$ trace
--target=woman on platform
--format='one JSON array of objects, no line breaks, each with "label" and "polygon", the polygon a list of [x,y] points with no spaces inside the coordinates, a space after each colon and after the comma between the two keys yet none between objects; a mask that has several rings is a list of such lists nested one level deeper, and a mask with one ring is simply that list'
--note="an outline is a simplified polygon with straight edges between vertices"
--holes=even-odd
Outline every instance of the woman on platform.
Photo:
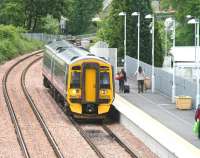
[{"label": "woman on platform", "polygon": [[119,82],[119,92],[120,90],[120,85],[121,87],[120,83],[121,85],[120,81],[121,77],[120,76],[120,72],[117,72],[117,74],[115,78],[115,80],[118,80]]},{"label": "woman on platform", "polygon": [[120,74],[120,78],[119,82],[120,88],[120,92],[124,92],[124,85],[127,80],[126,71],[125,73],[124,69],[121,69]]},{"label": "woman on platform", "polygon": [[137,72],[136,70],[135,74],[137,78],[138,86],[138,93],[142,92],[143,94],[144,88],[144,82],[145,76],[144,71],[143,71],[141,66],[139,66]]}]

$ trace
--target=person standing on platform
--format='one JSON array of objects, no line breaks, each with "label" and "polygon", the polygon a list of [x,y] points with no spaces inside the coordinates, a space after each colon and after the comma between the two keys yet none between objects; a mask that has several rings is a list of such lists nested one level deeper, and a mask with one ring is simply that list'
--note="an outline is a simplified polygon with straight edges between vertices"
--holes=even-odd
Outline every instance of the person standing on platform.
[{"label": "person standing on platform", "polygon": [[120,91],[123,92],[124,92],[124,85],[125,81],[127,81],[126,71],[125,73],[124,69],[121,69],[120,74],[120,81],[119,79]]},{"label": "person standing on platform", "polygon": [[138,93],[141,93],[139,92],[143,93],[144,89],[144,83],[145,75],[144,71],[143,71],[141,66],[139,66],[137,72],[136,70],[135,74],[137,78],[138,86]]},{"label": "person standing on platform", "polygon": [[121,86],[120,83],[121,85],[120,80],[121,76],[120,78],[120,72],[117,72],[117,74],[115,78],[115,80],[118,80],[119,82],[119,92],[121,90],[120,87]]},{"label": "person standing on platform", "polygon": [[[199,104],[195,114],[195,120],[196,122],[200,120],[200,104]],[[199,140],[200,138],[200,126],[198,124],[198,134],[197,132],[198,135]]]}]

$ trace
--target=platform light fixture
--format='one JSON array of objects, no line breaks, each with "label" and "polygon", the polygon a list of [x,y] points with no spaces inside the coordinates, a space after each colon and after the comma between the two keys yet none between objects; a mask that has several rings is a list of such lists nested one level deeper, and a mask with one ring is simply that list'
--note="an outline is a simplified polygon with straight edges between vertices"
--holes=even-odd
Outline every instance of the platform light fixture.
[{"label": "platform light fixture", "polygon": [[[172,98],[171,96],[172,103],[175,103],[176,86],[175,80],[176,72],[176,65],[174,56],[172,56],[173,68],[173,72],[172,87]],[[173,23],[173,25],[170,29],[170,31],[174,32],[172,34],[172,38],[171,38],[173,41],[173,50],[175,47],[175,43],[176,29],[176,22],[174,18],[170,17],[166,19],[165,22],[168,23]]]},{"label": "platform light fixture", "polygon": [[172,22],[172,18],[170,17],[164,20],[166,21],[164,23],[165,27],[165,54],[167,57],[168,53],[168,31],[171,30],[171,27],[168,26],[170,26]]},{"label": "platform light fixture", "polygon": [[126,12],[121,12],[120,11],[119,16],[124,16],[124,68],[125,72],[127,72],[126,59]]},{"label": "platform light fixture", "polygon": [[189,19],[188,24],[194,24],[195,26],[195,55],[196,71],[196,82],[197,86],[196,93],[196,109],[197,109],[200,102],[199,103],[200,95],[199,96],[200,88],[199,90],[200,83],[199,85],[200,73],[199,75],[200,71],[200,66],[199,59],[200,55],[199,48],[199,19],[195,18],[190,15],[185,16],[188,18],[190,18],[190,21]]},{"label": "platform light fixture", "polygon": [[149,14],[145,16],[145,19],[152,19],[151,29],[152,37],[152,80],[151,78],[152,82],[152,91],[154,94],[155,90],[155,81],[154,66],[154,32],[155,28],[154,30],[155,20],[154,15],[150,14]]},{"label": "platform light fixture", "polygon": [[133,16],[137,16],[138,17],[138,21],[137,25],[138,29],[138,42],[137,53],[138,59],[137,66],[137,70],[139,68],[140,56],[140,12],[134,12],[130,15]]}]

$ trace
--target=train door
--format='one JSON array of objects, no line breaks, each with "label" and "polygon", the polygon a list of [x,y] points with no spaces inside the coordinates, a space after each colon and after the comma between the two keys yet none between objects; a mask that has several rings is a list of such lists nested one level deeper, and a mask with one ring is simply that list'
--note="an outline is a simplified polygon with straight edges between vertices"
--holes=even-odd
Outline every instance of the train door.
[{"label": "train door", "polygon": [[96,70],[91,68],[89,68],[85,70],[85,98],[86,102],[95,102],[96,100]]},{"label": "train door", "polygon": [[96,63],[84,63],[82,66],[82,73],[83,71],[82,77],[83,81],[82,79],[82,91],[83,97],[82,95],[83,102],[88,103],[96,103],[99,98],[99,65]]}]

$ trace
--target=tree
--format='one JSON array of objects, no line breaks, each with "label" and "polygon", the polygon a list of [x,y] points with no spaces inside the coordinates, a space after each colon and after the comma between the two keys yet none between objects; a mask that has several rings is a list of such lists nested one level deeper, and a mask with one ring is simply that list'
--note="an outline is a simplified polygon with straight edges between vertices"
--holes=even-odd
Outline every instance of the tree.
[{"label": "tree", "polygon": [[194,45],[194,26],[188,25],[187,22],[186,15],[191,15],[197,18],[200,18],[200,1],[198,0],[163,0],[161,4],[161,5],[163,9],[168,10],[170,5],[175,11],[176,11],[175,16],[178,23],[177,29],[176,32],[177,32],[176,37],[176,45]]},{"label": "tree", "polygon": [[42,19],[48,15],[51,15],[60,22],[60,19],[61,15],[66,17],[69,19],[68,26],[69,30],[67,31],[73,34],[80,34],[84,33],[91,24],[91,20],[98,12],[101,9],[103,0],[16,0],[1,0],[0,3],[0,23],[5,24],[11,24],[17,26],[21,26],[25,28],[30,32],[37,32],[42,31],[43,24],[43,20]]},{"label": "tree", "polygon": [[102,7],[102,4],[103,0],[73,0],[69,5],[69,13],[65,16],[69,18],[69,31],[70,33],[75,35],[77,34],[81,34],[85,32],[91,23],[92,18],[99,12]]},{"label": "tree", "polygon": [[6,24],[12,24],[16,26],[20,26],[24,27],[31,32],[37,31],[42,27],[37,25],[41,23],[41,19],[49,14],[58,19],[59,21],[60,16],[65,13],[67,9],[65,8],[68,1],[69,0],[17,0],[19,1],[13,0],[5,0],[1,2],[0,9],[1,10],[0,15],[1,23]]},{"label": "tree", "polygon": [[58,19],[60,19],[60,17],[64,11],[65,1],[65,0],[29,0],[24,0],[24,9],[26,17],[25,22],[25,27],[32,32],[33,32],[38,29],[37,28],[38,26],[36,25],[40,22],[41,18],[45,17],[49,14]]},{"label": "tree", "polygon": [[43,21],[42,29],[41,27],[42,32],[50,34],[58,34],[59,32],[59,23],[58,19],[53,18],[51,15],[47,15],[46,17],[41,19],[42,23]]},{"label": "tree", "polygon": [[1,2],[0,7],[0,23],[5,24],[12,24],[16,26],[22,26],[23,22],[24,22],[25,16],[23,13],[23,0],[18,0],[17,2],[14,0],[5,0]]},{"label": "tree", "polygon": [[[146,14],[152,13],[152,11],[150,3],[148,0],[123,0],[125,1],[117,0],[113,0],[111,8],[110,15],[104,19],[101,25],[101,28],[98,33],[99,38],[100,38],[108,42],[110,47],[114,47],[118,48],[118,52],[119,56],[123,56],[123,52],[124,46],[123,47],[124,34],[124,30],[123,32],[124,27],[123,18],[118,15],[121,11],[125,11],[127,14],[127,55],[137,58],[137,19],[136,17],[132,17],[130,16],[133,11],[139,11],[141,15],[141,21],[140,26],[141,30],[140,35],[140,60],[141,60],[147,63],[151,64],[152,59],[151,52],[151,42],[152,40],[150,32],[150,28],[148,27],[150,23],[145,17]],[[155,39],[156,43],[155,48],[155,65],[157,66],[161,66],[163,61],[163,54],[160,37],[158,29],[158,25],[156,23],[155,34]]]}]

